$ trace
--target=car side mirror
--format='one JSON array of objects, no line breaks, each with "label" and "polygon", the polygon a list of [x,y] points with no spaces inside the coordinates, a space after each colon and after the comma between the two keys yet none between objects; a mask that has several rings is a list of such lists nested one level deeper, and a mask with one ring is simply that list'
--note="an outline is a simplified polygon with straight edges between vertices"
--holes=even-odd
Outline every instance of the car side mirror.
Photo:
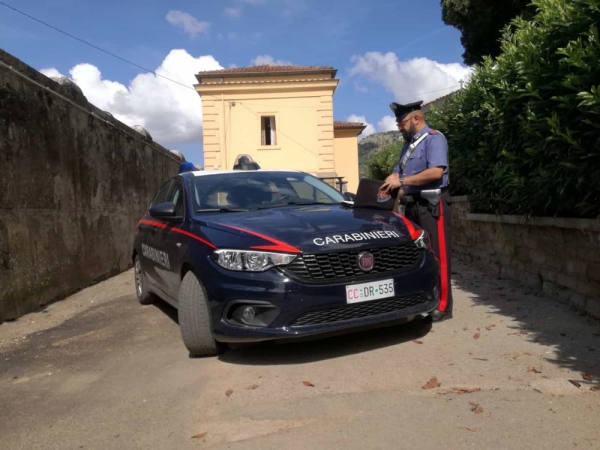
[{"label": "car side mirror", "polygon": [[165,219],[176,218],[176,208],[174,203],[170,202],[162,202],[164,203],[159,203],[152,206],[149,211],[151,216],[157,218]]},{"label": "car side mirror", "polygon": [[344,200],[353,201],[351,202],[355,201],[356,197],[356,194],[350,192],[346,192],[342,194],[344,195],[342,196],[346,199]]}]

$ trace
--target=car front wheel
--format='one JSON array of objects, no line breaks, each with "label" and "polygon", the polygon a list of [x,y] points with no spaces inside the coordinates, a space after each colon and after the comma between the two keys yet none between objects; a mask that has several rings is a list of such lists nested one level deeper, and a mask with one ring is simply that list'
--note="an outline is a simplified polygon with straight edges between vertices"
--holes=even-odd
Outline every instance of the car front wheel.
[{"label": "car front wheel", "polygon": [[221,353],[228,346],[215,340],[212,335],[211,330],[211,321],[205,292],[201,284],[193,272],[190,271],[185,274],[179,291],[178,306],[179,324],[182,337],[184,344],[188,350],[191,357],[198,356],[209,356]]}]

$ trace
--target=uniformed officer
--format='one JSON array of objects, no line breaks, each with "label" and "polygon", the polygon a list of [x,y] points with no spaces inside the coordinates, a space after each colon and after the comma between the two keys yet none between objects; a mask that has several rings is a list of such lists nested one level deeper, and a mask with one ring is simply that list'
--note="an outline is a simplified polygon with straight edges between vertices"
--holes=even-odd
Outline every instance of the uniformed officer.
[{"label": "uniformed officer", "polygon": [[[441,321],[452,317],[453,304],[451,287],[450,240],[450,220],[451,216],[450,197],[448,190],[449,178],[448,174],[449,162],[447,141],[443,134],[430,128],[426,123],[421,108],[422,100],[406,105],[391,102],[390,106],[396,117],[397,125],[406,142],[401,152],[399,160],[392,174],[387,177],[381,189],[387,191],[400,187],[399,204],[404,206],[406,217],[416,223],[429,234],[433,249],[439,261],[441,274],[440,287],[440,305],[432,314],[433,321]],[[439,201],[435,198],[437,189],[440,189]]]}]

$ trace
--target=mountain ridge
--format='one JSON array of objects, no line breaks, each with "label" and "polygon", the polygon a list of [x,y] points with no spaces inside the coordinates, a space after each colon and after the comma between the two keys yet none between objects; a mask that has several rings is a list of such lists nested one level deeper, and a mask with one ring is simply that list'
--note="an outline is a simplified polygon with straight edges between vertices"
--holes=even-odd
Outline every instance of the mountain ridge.
[{"label": "mountain ridge", "polygon": [[402,139],[400,131],[393,130],[391,131],[374,133],[360,140],[358,144],[359,168],[359,172],[361,177],[367,176],[368,162],[371,157],[387,145]]}]

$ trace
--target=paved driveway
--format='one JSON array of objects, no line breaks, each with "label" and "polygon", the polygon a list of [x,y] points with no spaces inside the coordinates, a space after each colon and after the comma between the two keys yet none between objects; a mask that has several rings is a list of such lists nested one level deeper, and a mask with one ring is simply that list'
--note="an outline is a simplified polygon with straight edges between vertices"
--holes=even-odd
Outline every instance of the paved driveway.
[{"label": "paved driveway", "polygon": [[497,449],[600,449],[600,370],[600,323],[575,313],[566,305],[538,296],[519,286],[454,262],[455,319],[429,327],[414,325],[390,328],[314,342],[282,345],[262,344],[230,350],[218,358],[189,359],[180,338],[175,311],[165,305],[141,307],[136,303],[131,270],[12,323],[0,324],[0,448],[5,449],[175,449],[198,448],[225,449],[387,449],[391,448],[448,449],[474,448]]}]

